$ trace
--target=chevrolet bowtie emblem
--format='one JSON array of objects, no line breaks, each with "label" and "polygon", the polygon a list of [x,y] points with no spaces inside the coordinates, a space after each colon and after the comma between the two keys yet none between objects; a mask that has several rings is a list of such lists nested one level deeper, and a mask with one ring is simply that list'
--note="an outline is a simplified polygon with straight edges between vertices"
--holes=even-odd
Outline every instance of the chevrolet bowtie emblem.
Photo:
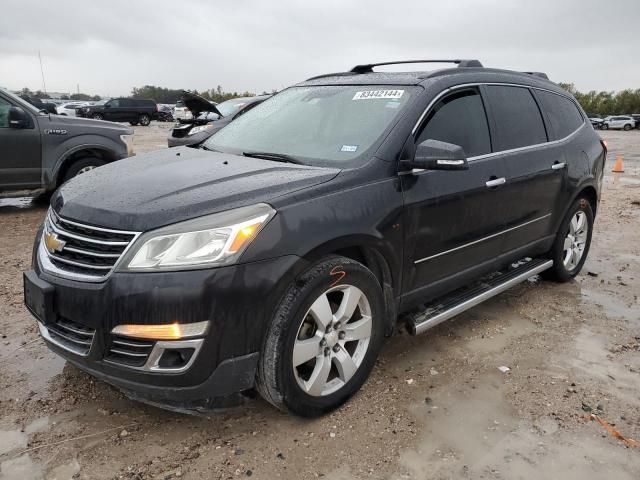
[{"label": "chevrolet bowtie emblem", "polygon": [[56,233],[46,233],[44,237],[44,242],[47,249],[49,253],[53,253],[62,251],[67,242],[60,239]]}]

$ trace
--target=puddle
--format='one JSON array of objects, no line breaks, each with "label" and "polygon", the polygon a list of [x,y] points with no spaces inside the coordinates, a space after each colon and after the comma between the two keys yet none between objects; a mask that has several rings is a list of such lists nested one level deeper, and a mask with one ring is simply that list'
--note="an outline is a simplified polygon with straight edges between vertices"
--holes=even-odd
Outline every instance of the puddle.
[{"label": "puddle", "polygon": [[638,374],[630,371],[624,366],[609,359],[610,353],[608,349],[607,339],[601,335],[597,335],[583,327],[575,337],[575,353],[570,354],[568,358],[569,365],[582,371],[584,375],[594,379],[598,379],[610,385],[610,389],[615,390],[618,396],[633,404],[637,402]]},{"label": "puddle", "polygon": [[585,425],[583,431],[576,435],[564,429],[551,417],[542,417],[532,422],[516,419],[517,412],[512,411],[505,398],[502,386],[504,379],[494,374],[485,374],[475,382],[476,388],[457,386],[441,393],[434,391],[430,404],[422,403],[413,406],[412,411],[424,424],[418,447],[401,454],[400,463],[407,474],[398,474],[392,479],[459,478],[525,479],[540,478],[561,478],[565,480],[582,480],[586,478],[614,478],[618,480],[637,480],[638,467],[637,452],[632,449],[626,449],[602,441],[602,433]]},{"label": "puddle", "polygon": [[43,480],[45,479],[42,468],[32,460],[28,453],[17,458],[5,461],[0,464],[0,480]]},{"label": "puddle", "polygon": [[55,467],[48,472],[46,476],[46,480],[72,480],[75,474],[79,473],[80,469],[80,465],[76,459],[73,459],[70,463],[59,465]]},{"label": "puddle", "polygon": [[31,208],[33,205],[33,197],[17,197],[15,198],[0,198],[0,212],[14,210]]},{"label": "puddle", "polygon": [[15,450],[22,449],[26,448],[28,441],[28,436],[25,432],[21,432],[18,428],[17,430],[0,430],[0,455],[6,454]]},{"label": "puddle", "polygon": [[617,298],[598,291],[582,288],[581,291],[583,304],[595,304],[601,307],[608,316],[618,317],[630,321],[640,321],[640,305],[636,306],[628,306],[623,303],[623,301]]}]

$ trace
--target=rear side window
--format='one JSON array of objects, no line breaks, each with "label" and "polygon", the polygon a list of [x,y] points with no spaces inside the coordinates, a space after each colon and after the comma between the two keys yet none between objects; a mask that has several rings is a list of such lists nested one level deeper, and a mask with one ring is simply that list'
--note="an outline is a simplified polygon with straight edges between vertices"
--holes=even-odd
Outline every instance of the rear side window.
[{"label": "rear side window", "polygon": [[578,129],[583,123],[583,117],[575,104],[570,100],[562,96],[543,91],[536,91],[536,95],[540,101],[542,108],[545,112],[549,123],[550,134],[551,140],[558,140],[566,137]]},{"label": "rear side window", "polygon": [[491,145],[488,124],[485,111],[481,97],[478,91],[472,89],[460,92],[447,96],[436,105],[427,117],[426,124],[418,138],[417,144],[429,139],[437,140],[457,145],[462,147],[467,157],[472,157],[486,154],[491,152]]},{"label": "rear side window", "polygon": [[497,131],[494,150],[501,151],[545,143],[547,139],[545,128],[539,108],[529,89],[521,87],[497,86],[487,86],[487,95],[493,114]]}]

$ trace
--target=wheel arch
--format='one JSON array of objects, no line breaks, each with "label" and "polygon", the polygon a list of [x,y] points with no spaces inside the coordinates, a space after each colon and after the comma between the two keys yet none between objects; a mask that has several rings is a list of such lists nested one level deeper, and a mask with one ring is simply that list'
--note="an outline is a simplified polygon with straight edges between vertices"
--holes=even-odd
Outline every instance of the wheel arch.
[{"label": "wheel arch", "polygon": [[313,263],[329,255],[339,255],[360,262],[374,274],[381,286],[385,308],[385,335],[390,336],[396,323],[398,308],[397,301],[400,283],[400,272],[394,270],[389,260],[391,253],[378,238],[362,235],[357,235],[334,239],[316,247],[302,256],[307,262]]},{"label": "wheel arch", "polygon": [[56,188],[64,177],[66,173],[73,163],[77,160],[88,157],[95,157],[100,159],[107,163],[117,160],[118,158],[115,152],[103,146],[80,146],[71,150],[70,150],[60,159],[54,178],[54,188]]}]

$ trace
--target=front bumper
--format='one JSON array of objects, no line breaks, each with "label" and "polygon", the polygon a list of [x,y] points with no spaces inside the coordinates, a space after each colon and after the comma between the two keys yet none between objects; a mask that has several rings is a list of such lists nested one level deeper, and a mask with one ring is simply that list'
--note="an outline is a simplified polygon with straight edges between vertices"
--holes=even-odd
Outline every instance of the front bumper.
[{"label": "front bumper", "polygon": [[[269,260],[219,268],[178,272],[146,273],[114,273],[103,282],[97,283],[80,282],[54,276],[42,270],[36,257],[35,269],[25,273],[25,303],[37,319],[48,347],[81,369],[121,389],[130,397],[176,410],[198,410],[228,406],[240,398],[238,394],[253,387],[255,370],[265,331],[279,300],[287,286],[307,263],[294,255]],[[209,329],[186,369],[158,371],[113,362],[114,336],[111,332],[115,326],[123,324],[154,324],[191,323],[209,321]],[[47,331],[67,333],[59,326],[76,328],[88,344],[85,352],[69,347],[55,335],[47,335]],[[42,289],[50,292],[40,307],[34,309],[34,299]],[[172,342],[152,342],[156,344]]]}]

